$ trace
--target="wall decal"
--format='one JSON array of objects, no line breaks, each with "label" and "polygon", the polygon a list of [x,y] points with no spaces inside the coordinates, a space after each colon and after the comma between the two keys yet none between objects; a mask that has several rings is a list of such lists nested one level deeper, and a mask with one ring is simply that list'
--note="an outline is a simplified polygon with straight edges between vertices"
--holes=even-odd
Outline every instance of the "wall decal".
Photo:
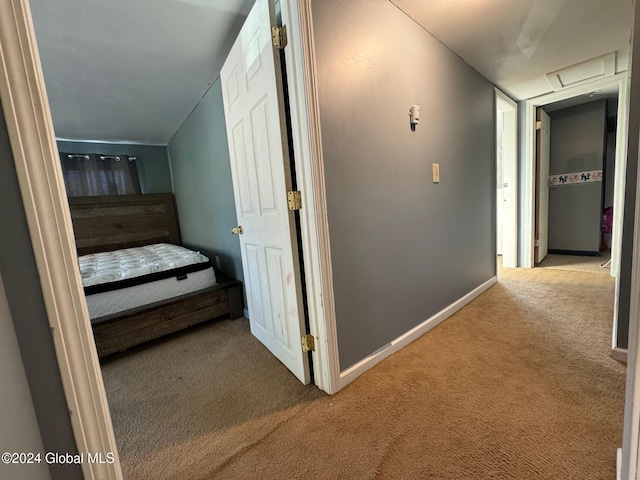
[{"label": "wall decal", "polygon": [[554,175],[550,175],[548,182],[549,186],[553,186],[572,185],[581,184],[602,182],[603,178],[603,169],[598,170],[593,170],[560,174]]}]

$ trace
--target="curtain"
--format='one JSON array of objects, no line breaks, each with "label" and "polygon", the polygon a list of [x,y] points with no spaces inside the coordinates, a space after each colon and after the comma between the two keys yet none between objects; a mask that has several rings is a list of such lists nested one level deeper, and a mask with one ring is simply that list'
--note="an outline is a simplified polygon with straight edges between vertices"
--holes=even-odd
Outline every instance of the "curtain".
[{"label": "curtain", "polygon": [[141,193],[140,182],[135,157],[124,155],[77,154],[61,152],[60,156],[65,184],[68,196],[122,195]]}]

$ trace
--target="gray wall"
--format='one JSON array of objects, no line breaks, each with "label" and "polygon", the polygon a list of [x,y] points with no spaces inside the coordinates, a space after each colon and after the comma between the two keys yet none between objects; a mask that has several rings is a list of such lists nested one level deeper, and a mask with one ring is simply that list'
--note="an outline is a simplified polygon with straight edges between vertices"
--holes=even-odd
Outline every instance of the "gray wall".
[{"label": "gray wall", "polygon": [[173,137],[168,146],[173,175],[174,189],[182,233],[183,243],[199,250],[212,258],[216,255],[220,256],[222,273],[242,281],[242,267],[239,240],[237,236],[231,234],[231,230],[237,223],[233,189],[220,82],[219,77],[200,103]]},{"label": "gray wall", "polygon": [[[0,190],[2,197],[0,204],[0,223],[3,229],[0,253],[0,271],[29,389],[32,403],[24,395],[24,390],[18,384],[4,384],[0,387],[2,408],[9,408],[10,403],[23,402],[10,419],[3,418],[11,429],[20,417],[27,419],[34,408],[44,451],[75,453],[76,448],[46,312],[17,179],[16,172],[3,113],[0,108]],[[81,466],[76,465],[50,465],[51,479],[73,480],[82,478]],[[3,427],[0,431],[0,452],[15,451],[21,446],[10,432]],[[21,368],[14,356],[5,368],[12,370],[13,375],[20,375]],[[36,441],[32,427],[26,426],[32,430],[25,433],[32,446]],[[11,343],[11,339],[3,337],[3,348]],[[3,319],[2,323],[6,329],[8,319]],[[4,382],[9,381],[9,377],[0,378]],[[34,471],[34,478],[41,474]],[[17,478],[3,475],[2,478]]]},{"label": "gray wall", "polygon": [[[2,435],[0,442],[0,451],[5,452],[43,452],[43,447],[24,368],[21,358],[13,323],[5,293],[2,277],[0,275],[0,386],[0,431]],[[46,463],[25,465],[0,463],[0,478],[19,480],[43,480],[51,478]]]},{"label": "gray wall", "polygon": [[[631,64],[636,67],[632,69],[630,87],[629,127],[625,194],[621,257],[619,280],[619,297],[617,346],[621,348],[627,348],[628,342],[631,294],[631,285],[633,250],[633,244],[636,190],[639,156],[640,124],[640,73],[638,69],[640,65],[640,35],[636,30],[633,35]],[[640,3],[636,1],[634,17],[634,25],[640,25]]]},{"label": "gray wall", "polygon": [[[596,101],[551,112],[551,140],[549,174],[553,175],[600,169],[604,169],[606,124],[606,100]],[[599,253],[601,234],[601,219],[603,195],[603,181],[586,184],[551,186],[549,190],[549,233],[548,246],[549,250]]]},{"label": "gray wall", "polygon": [[166,193],[172,191],[171,176],[166,146],[146,145],[104,143],[73,141],[61,141],[57,142],[59,151],[83,154],[88,153],[94,153],[110,155],[129,155],[138,157],[136,161],[143,193]]},{"label": "gray wall", "polygon": [[[347,0],[318,0],[312,1],[331,249],[341,370],[347,368],[442,310],[495,275],[495,105],[493,85],[388,1]],[[410,130],[408,111],[411,104],[421,105],[421,122],[414,132]],[[433,184],[431,175],[432,163],[440,163],[440,184]]]}]

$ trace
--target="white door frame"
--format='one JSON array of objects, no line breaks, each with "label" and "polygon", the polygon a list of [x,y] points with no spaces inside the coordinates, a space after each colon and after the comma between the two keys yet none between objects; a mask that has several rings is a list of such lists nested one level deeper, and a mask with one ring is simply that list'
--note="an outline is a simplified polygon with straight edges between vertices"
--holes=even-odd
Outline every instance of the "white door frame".
[{"label": "white door frame", "polygon": [[[632,262],[631,295],[629,322],[629,333],[624,417],[623,426],[623,441],[618,467],[621,474],[620,479],[629,480],[640,480],[640,469],[638,463],[640,456],[640,357],[637,352],[640,341],[640,287],[640,174],[636,181],[636,189],[633,244]],[[631,160],[640,163],[640,158],[635,158]]]},{"label": "white door frame", "polygon": [[287,80],[289,95],[294,155],[298,187],[302,193],[303,207],[300,211],[300,221],[310,326],[310,332],[315,338],[316,350],[313,355],[314,384],[329,394],[336,393],[340,388],[340,375],[335,308],[324,171],[316,74],[315,51],[311,13],[311,0],[281,0],[282,18],[283,24],[287,25],[289,44],[285,49]]},{"label": "white door frame", "polygon": [[503,125],[503,131],[512,130],[511,139],[507,144],[509,148],[503,151],[503,181],[509,185],[507,203],[509,207],[503,214],[503,248],[502,259],[503,267],[512,268],[517,267],[518,247],[518,130],[517,126],[518,118],[518,108],[517,103],[496,87],[495,90],[497,112],[509,113],[503,117],[510,122],[509,126]]},{"label": "white door frame", "polygon": [[[75,439],[79,452],[115,452],[115,462],[111,464],[82,463],[83,476],[88,479],[123,479],[105,391],[77,265],[76,247],[52,122],[28,0],[8,0],[0,2],[0,97],[3,107],[40,281]],[[339,369],[323,170],[318,103],[314,72],[313,43],[310,0],[282,0],[282,14],[288,28],[290,45],[286,53],[297,165],[304,205],[301,214],[302,235],[312,333],[316,338],[316,351],[313,358],[316,385],[331,394],[339,390]]]},{"label": "white door frame", "polygon": [[621,235],[624,215],[624,201],[629,104],[629,72],[625,71],[616,75],[585,83],[578,86],[526,100],[525,113],[525,164],[524,193],[524,205],[522,259],[522,268],[533,268],[534,264],[535,198],[535,123],[536,107],[586,94],[599,89],[614,86],[618,88],[618,111],[616,141],[613,222],[611,275],[618,277],[622,239]]},{"label": "white door frame", "polygon": [[[28,0],[9,0],[0,3],[0,95],[16,167],[19,184],[49,322],[77,448],[80,453],[117,452],[116,444],[101,373],[77,265],[76,247],[50,112],[37,49]],[[83,463],[81,467],[86,479],[122,479],[122,474],[117,454],[113,464]]]}]

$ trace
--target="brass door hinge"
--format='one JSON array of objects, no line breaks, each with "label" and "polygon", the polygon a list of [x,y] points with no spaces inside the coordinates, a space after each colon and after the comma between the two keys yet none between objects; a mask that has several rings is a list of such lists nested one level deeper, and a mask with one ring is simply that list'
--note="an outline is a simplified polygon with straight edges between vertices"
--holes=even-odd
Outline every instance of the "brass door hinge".
[{"label": "brass door hinge", "polygon": [[301,337],[302,344],[302,348],[303,352],[314,351],[315,351],[315,343],[314,336],[310,334],[306,334]]},{"label": "brass door hinge", "polygon": [[288,206],[289,210],[300,210],[302,207],[302,197],[300,191],[289,191],[287,194]]},{"label": "brass door hinge", "polygon": [[536,130],[541,130],[541,121],[539,120],[537,121],[536,122]]},{"label": "brass door hinge", "polygon": [[287,45],[287,37],[286,24],[281,27],[272,27],[272,38],[273,46],[278,49],[284,49]]}]

